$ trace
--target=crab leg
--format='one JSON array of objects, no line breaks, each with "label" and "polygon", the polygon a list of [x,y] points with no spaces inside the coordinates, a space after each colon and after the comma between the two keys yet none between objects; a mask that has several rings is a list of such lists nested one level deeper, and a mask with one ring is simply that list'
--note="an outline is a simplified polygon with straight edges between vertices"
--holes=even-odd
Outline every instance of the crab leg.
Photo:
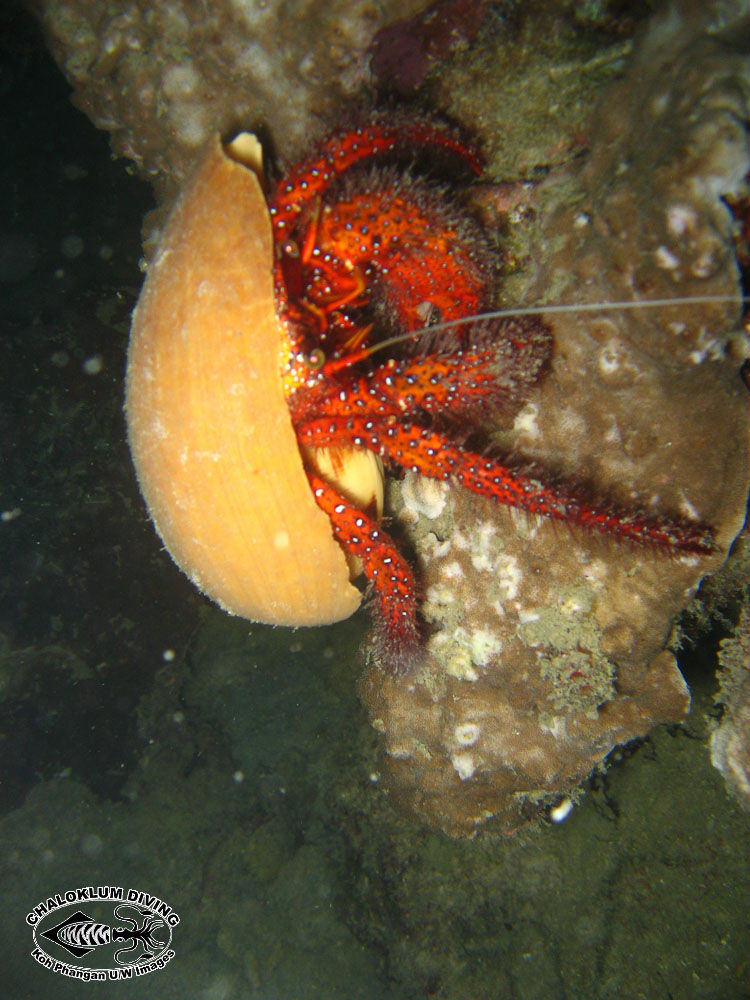
[{"label": "crab leg", "polygon": [[355,129],[344,129],[334,132],[320,146],[317,154],[299,164],[288,172],[270,198],[275,232],[282,233],[292,227],[303,210],[314,204],[315,199],[325,192],[337,178],[354,166],[383,154],[426,149],[449,156],[464,164],[472,174],[479,176],[483,170],[476,153],[466,145],[455,131],[437,123],[422,121],[406,116],[375,114],[366,122]]},{"label": "crab leg", "polygon": [[408,564],[400,555],[391,537],[373,520],[339,493],[318,475],[307,473],[316,503],[330,518],[335,536],[345,549],[360,559],[373,596],[379,658],[397,673],[404,673],[414,665],[418,657],[420,636],[417,621],[417,599],[415,578]]},{"label": "crab leg", "polygon": [[[541,322],[514,322],[501,324],[495,332],[503,335],[500,339],[486,346],[447,351],[387,360],[366,376],[356,377],[351,382],[335,381],[336,374],[351,362],[346,357],[324,364],[323,373],[331,381],[321,383],[319,390],[291,394],[289,404],[296,425],[314,418],[346,417],[354,413],[359,417],[371,416],[381,421],[391,415],[415,417],[419,412],[440,417],[450,416],[452,421],[477,419],[490,407],[501,411],[504,405],[518,406],[531,386],[537,381],[551,350],[551,333]],[[369,348],[356,353],[355,361],[367,358]]]},{"label": "crab leg", "polygon": [[429,478],[445,480],[453,478],[472,492],[532,513],[578,525],[639,544],[651,545],[675,553],[681,552],[709,554],[716,549],[710,530],[703,525],[651,517],[639,511],[632,512],[588,504],[563,488],[548,487],[533,478],[516,472],[494,459],[464,450],[439,432],[413,425],[383,421],[377,424],[368,418],[335,418],[307,422],[297,430],[300,443],[319,446],[335,441],[337,445],[348,443],[374,451],[399,466],[412,469]]}]

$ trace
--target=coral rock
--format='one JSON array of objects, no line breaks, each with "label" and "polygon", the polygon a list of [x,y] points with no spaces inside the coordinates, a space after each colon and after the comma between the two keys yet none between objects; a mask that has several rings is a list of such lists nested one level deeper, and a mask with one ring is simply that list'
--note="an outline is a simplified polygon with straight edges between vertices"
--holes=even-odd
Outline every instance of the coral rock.
[{"label": "coral rock", "polygon": [[750,811],[750,605],[745,604],[733,637],[722,641],[719,657],[722,668],[719,675],[721,684],[716,700],[723,708],[724,714],[720,724],[711,737],[711,761],[723,775],[731,792],[736,795],[745,810]]},{"label": "coral rock", "polygon": [[528,518],[451,487],[443,504],[409,479],[392,487],[391,501],[418,558],[430,636],[424,663],[410,677],[385,677],[373,655],[360,688],[374,725],[382,734],[385,782],[391,794],[422,820],[457,836],[473,835],[486,822],[507,831],[572,791],[617,744],[646,734],[655,724],[682,719],[689,707],[689,693],[667,644],[672,626],[705,574],[717,570],[744,521],[748,489],[747,392],[725,348],[739,316],[739,291],[729,212],[719,196],[735,190],[750,166],[744,123],[750,116],[750,66],[719,39],[689,36],[667,17],[643,40],[625,77],[610,88],[589,131],[593,151],[580,172],[549,179],[540,192],[538,225],[526,292],[531,301],[597,302],[710,294],[736,296],[733,302],[551,316],[556,343],[550,372],[513,424],[499,435],[504,446],[599,497],[656,514],[661,511],[711,524],[720,548],[712,557],[673,557]]},{"label": "coral rock", "polygon": [[63,5],[49,0],[33,0],[31,5],[44,26],[52,52],[74,88],[74,102],[99,127],[111,132],[114,153],[128,157],[146,177],[159,183],[161,196],[168,202],[183,183],[197,152],[215,132],[228,136],[240,126],[270,125],[280,152],[294,158],[307,145],[311,131],[322,131],[326,118],[337,113],[342,102],[359,94],[369,79],[369,48],[376,33],[396,18],[409,17],[427,5],[427,0],[330,0],[326,4],[295,0],[214,0],[208,5],[189,0],[161,0],[143,5],[132,0],[67,0]]}]

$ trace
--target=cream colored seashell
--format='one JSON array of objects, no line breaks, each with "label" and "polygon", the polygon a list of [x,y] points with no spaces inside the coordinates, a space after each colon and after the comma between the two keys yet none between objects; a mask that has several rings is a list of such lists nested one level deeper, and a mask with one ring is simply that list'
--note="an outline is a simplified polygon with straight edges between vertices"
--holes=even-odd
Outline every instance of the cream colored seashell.
[{"label": "cream colored seashell", "polygon": [[[313,499],[282,389],[280,362],[283,332],[275,314],[273,283],[273,240],[267,206],[256,174],[244,162],[257,169],[260,148],[245,136],[225,149],[216,137],[170,216],[135,310],[128,353],[126,408],[129,442],[141,489],[155,525],[173,559],[205,594],[231,613],[272,624],[313,625],[344,619],[359,606],[361,594],[351,583],[345,554],[333,537],[330,521]],[[355,486],[344,487],[363,506],[382,497],[382,471],[373,456],[356,456]],[[319,459],[346,469],[350,463],[345,452],[334,451],[334,457]]]}]

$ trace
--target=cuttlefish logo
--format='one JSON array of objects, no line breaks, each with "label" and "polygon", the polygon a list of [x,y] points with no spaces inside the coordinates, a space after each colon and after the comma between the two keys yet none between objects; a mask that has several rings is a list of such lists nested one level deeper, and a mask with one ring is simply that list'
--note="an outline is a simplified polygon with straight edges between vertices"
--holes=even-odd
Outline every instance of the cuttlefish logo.
[{"label": "cuttlefish logo", "polygon": [[30,955],[42,966],[65,977],[88,981],[107,981],[133,979],[164,968],[175,954],[171,947],[173,930],[179,923],[179,916],[170,906],[157,897],[139,890],[105,886],[89,886],[56,894],[39,903],[26,916],[26,922],[33,927],[34,948]]}]

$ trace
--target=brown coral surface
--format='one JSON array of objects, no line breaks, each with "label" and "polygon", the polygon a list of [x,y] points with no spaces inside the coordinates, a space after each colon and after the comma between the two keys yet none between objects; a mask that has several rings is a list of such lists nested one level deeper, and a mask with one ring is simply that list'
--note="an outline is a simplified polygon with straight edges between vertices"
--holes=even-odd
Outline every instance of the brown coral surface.
[{"label": "brown coral surface", "polygon": [[111,133],[114,153],[129,158],[169,201],[184,181],[197,152],[216,131],[227,136],[242,127],[272,126],[274,143],[285,156],[296,156],[341,104],[359,93],[369,74],[369,47],[376,33],[396,18],[409,17],[427,5],[427,0],[329,0],[325,4],[303,0],[172,0],[150,4],[133,0],[32,0],[31,5],[43,24],[52,52],[74,89],[74,102],[97,126]]}]

